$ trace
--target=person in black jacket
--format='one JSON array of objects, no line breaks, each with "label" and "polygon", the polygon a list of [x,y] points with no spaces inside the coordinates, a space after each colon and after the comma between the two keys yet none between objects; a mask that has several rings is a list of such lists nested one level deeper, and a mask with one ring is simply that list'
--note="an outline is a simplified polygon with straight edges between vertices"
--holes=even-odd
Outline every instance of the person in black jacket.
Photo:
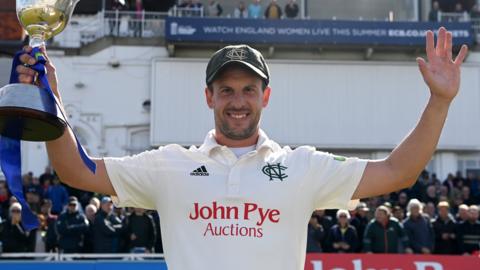
[{"label": "person in black jacket", "polygon": [[445,201],[441,201],[437,206],[438,210],[438,215],[433,223],[433,227],[435,235],[434,254],[457,254],[456,243],[456,236],[455,232],[456,228],[456,223],[454,218],[449,212],[449,203]]},{"label": "person in black jacket", "polygon": [[29,232],[25,231],[21,224],[21,213],[22,207],[17,201],[11,204],[9,211],[9,219],[4,223],[3,228],[2,236],[3,252],[33,252],[35,247],[35,241],[36,229]]},{"label": "person in black jacket", "polygon": [[308,224],[307,239],[307,245],[306,252],[309,253],[318,253],[322,252],[322,243],[325,237],[324,236],[324,231],[323,227],[319,222],[316,215],[314,214],[313,213]]},{"label": "person in black jacket", "polygon": [[119,251],[120,240],[120,236],[123,232],[123,228],[121,220],[117,216],[113,214],[113,204],[110,197],[102,197],[101,204],[100,208],[96,214],[94,224],[94,253],[115,253]]},{"label": "person in black jacket", "polygon": [[[391,217],[390,211],[387,207],[382,205],[377,208],[375,212],[375,218],[367,225],[364,236],[364,251],[370,253],[402,253],[404,247],[408,246],[408,238],[401,224],[397,219]],[[413,253],[409,247],[404,250],[408,253]]]},{"label": "person in black jacket", "polygon": [[429,254],[433,253],[434,239],[434,234],[430,219],[428,216],[423,214],[423,206],[418,199],[411,199],[407,206],[407,218],[403,222],[403,226],[407,234],[409,241],[408,247],[412,249],[414,253]]},{"label": "person in black jacket", "polygon": [[461,223],[458,226],[457,236],[459,245],[459,250],[460,254],[466,255],[471,254],[480,250],[480,229],[479,212],[479,208],[475,205],[470,205],[468,212],[468,220]]},{"label": "person in black jacket", "polygon": [[153,248],[155,243],[156,238],[156,234],[154,222],[152,216],[146,213],[145,209],[139,208],[134,208],[134,212],[126,218],[126,230],[128,238],[128,247],[131,252],[144,252],[149,253],[153,252]]},{"label": "person in black jacket", "polygon": [[357,233],[355,227],[349,224],[350,215],[348,211],[340,209],[342,210],[338,210],[336,216],[339,224],[334,225],[329,231],[327,237],[327,251],[337,253],[352,253],[357,250],[358,240]]},{"label": "person in black jacket", "polygon": [[83,247],[85,234],[87,232],[89,225],[88,221],[85,216],[79,212],[79,203],[77,198],[73,196],[70,196],[67,208],[59,217],[56,223],[58,235],[59,235],[59,248],[61,252],[68,253],[77,253],[81,252]]},{"label": "person in black jacket", "polygon": [[369,222],[367,215],[369,210],[366,203],[365,202],[361,202],[357,205],[356,210],[356,212],[354,216],[350,222],[351,225],[354,226],[357,232],[358,242],[357,248],[356,252],[361,252],[363,249],[363,238],[364,232],[366,227]]}]

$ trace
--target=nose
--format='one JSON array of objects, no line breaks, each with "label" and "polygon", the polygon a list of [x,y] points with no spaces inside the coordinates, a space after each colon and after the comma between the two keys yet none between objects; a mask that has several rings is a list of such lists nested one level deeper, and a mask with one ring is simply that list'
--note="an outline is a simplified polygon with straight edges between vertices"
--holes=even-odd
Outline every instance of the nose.
[{"label": "nose", "polygon": [[232,98],[230,105],[235,109],[241,109],[245,107],[246,103],[246,99],[244,95],[243,95],[241,91],[236,91]]}]

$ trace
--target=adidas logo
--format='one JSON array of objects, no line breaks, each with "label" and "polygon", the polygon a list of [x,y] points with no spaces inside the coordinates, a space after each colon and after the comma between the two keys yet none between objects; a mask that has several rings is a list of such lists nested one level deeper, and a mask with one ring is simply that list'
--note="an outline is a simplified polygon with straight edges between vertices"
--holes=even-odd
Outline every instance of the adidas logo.
[{"label": "adidas logo", "polygon": [[191,176],[209,176],[209,173],[207,171],[205,166],[202,166],[198,168],[190,173]]}]

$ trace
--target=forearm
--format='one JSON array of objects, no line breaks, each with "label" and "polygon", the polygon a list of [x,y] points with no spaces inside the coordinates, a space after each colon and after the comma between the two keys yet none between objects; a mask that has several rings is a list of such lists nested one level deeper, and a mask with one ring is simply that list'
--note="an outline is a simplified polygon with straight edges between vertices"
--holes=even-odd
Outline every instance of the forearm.
[{"label": "forearm", "polygon": [[403,188],[412,185],[416,180],[418,176],[430,160],[437,146],[448,112],[450,102],[431,96],[425,109],[416,127],[411,132],[392,152],[386,160],[390,167],[394,178],[404,184]]}]

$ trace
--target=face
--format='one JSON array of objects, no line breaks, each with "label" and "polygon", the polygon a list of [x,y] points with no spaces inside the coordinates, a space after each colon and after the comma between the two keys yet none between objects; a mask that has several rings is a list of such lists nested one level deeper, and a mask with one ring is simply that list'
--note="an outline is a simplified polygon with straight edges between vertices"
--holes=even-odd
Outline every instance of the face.
[{"label": "face", "polygon": [[68,208],[67,208],[70,213],[76,212],[76,208],[77,204],[74,202],[68,204]]},{"label": "face", "polygon": [[103,203],[101,206],[102,210],[107,213],[111,213],[113,210],[113,203],[109,202],[105,202],[107,203]]},{"label": "face", "polygon": [[87,206],[85,210],[85,211],[87,218],[91,218],[90,219],[95,216],[96,212],[96,209],[93,207],[89,207]]},{"label": "face", "polygon": [[136,215],[143,215],[145,212],[145,210],[141,208],[134,208],[134,211]]},{"label": "face", "polygon": [[348,220],[347,215],[343,214],[340,214],[338,220],[339,224],[343,226],[345,226],[348,222]]},{"label": "face", "polygon": [[21,209],[16,207],[13,207],[10,211],[11,219],[14,220],[20,220],[21,218]]},{"label": "face", "polygon": [[459,208],[459,210],[458,214],[461,220],[467,220],[468,218],[468,209],[466,208]]},{"label": "face", "polygon": [[387,221],[388,217],[386,212],[382,210],[378,209],[375,213],[375,217],[376,221],[381,222],[379,223],[383,223]]},{"label": "face", "polygon": [[410,215],[414,217],[415,217],[419,216],[420,210],[419,206],[418,206],[415,205],[411,207],[410,211]]},{"label": "face", "polygon": [[449,208],[444,206],[438,208],[438,212],[440,217],[445,219],[446,218],[448,217],[449,212]]},{"label": "face", "polygon": [[469,219],[473,221],[477,221],[479,217],[479,212],[478,208],[472,207],[468,209],[468,215]]},{"label": "face", "polygon": [[246,69],[236,66],[232,66],[224,70],[212,84],[211,89],[206,88],[205,92],[208,106],[214,111],[216,131],[220,133],[227,138],[233,140],[242,140],[250,138],[255,135],[258,130],[262,109],[267,106],[270,93],[269,87],[262,91],[263,83],[261,78]]}]

